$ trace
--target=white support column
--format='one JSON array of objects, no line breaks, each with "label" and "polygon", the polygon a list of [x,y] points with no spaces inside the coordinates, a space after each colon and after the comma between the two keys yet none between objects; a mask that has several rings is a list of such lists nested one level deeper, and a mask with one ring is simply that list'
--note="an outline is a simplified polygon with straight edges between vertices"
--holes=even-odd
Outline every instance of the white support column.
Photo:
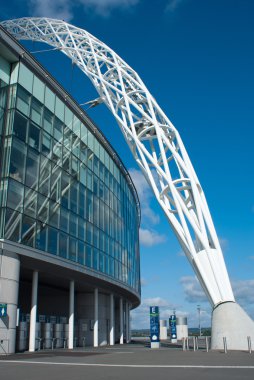
[{"label": "white support column", "polygon": [[114,345],[115,343],[115,339],[114,320],[114,295],[112,294],[110,294],[110,345]]},{"label": "white support column", "polygon": [[125,315],[126,331],[126,343],[130,342],[129,341],[129,305],[127,301],[126,300],[125,309]]},{"label": "white support column", "polygon": [[72,280],[70,281],[69,290],[69,326],[68,343],[68,347],[69,349],[73,349],[74,343],[74,299],[75,295],[74,290],[74,281]]},{"label": "white support column", "polygon": [[123,327],[123,300],[124,299],[120,298],[120,307],[119,305],[120,310],[119,313],[120,313],[119,317],[120,321],[120,344],[123,344],[124,340]]},{"label": "white support column", "polygon": [[35,349],[35,342],[36,326],[37,306],[38,285],[38,271],[34,271],[33,273],[32,284],[32,295],[31,302],[30,321],[30,325],[29,344],[29,351],[34,353]]},{"label": "white support column", "polygon": [[125,312],[126,328],[126,343],[129,343],[130,341],[130,306],[128,302],[126,300],[125,308]]},{"label": "white support column", "polygon": [[97,287],[94,291],[94,347],[98,347],[98,289]]}]

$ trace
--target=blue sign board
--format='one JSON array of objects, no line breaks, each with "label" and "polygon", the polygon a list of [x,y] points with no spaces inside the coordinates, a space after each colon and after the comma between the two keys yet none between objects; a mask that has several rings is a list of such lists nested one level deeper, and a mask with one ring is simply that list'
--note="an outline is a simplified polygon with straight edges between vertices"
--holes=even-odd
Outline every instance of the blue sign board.
[{"label": "blue sign board", "polygon": [[0,304],[0,317],[6,317],[7,315],[7,304]]},{"label": "blue sign board", "polygon": [[160,331],[159,312],[159,307],[157,306],[153,306],[151,307],[150,308],[150,336],[151,342],[160,342]]},{"label": "blue sign board", "polygon": [[176,315],[171,315],[169,319],[169,324],[171,332],[171,338],[173,339],[177,339],[176,324]]}]

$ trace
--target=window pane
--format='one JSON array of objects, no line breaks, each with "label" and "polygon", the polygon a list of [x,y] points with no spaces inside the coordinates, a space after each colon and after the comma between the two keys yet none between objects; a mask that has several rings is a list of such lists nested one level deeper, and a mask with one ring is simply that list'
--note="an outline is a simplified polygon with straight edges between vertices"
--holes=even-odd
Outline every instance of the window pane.
[{"label": "window pane", "polygon": [[48,228],[48,251],[51,253],[56,255],[57,254],[58,236],[58,231],[52,228]]},{"label": "window pane", "polygon": [[98,253],[97,249],[93,249],[93,268],[96,270],[98,270]]},{"label": "window pane", "polygon": [[54,115],[48,109],[44,108],[43,121],[43,126],[45,130],[46,131],[50,134],[52,134],[53,120]]},{"label": "window pane", "polygon": [[40,148],[40,130],[35,124],[31,123],[30,124],[29,129],[28,140],[28,144],[33,148],[37,150],[41,149]]},{"label": "window pane", "polygon": [[27,118],[26,118],[18,112],[15,112],[13,127],[13,133],[21,140],[25,142],[26,142],[27,126],[28,122]]},{"label": "window pane", "polygon": [[78,214],[83,218],[87,217],[86,216],[86,191],[84,186],[80,184],[79,187],[79,197],[78,210]]},{"label": "window pane", "polygon": [[73,114],[67,106],[65,106],[65,121],[64,121],[67,126],[71,129],[72,129],[72,126]]},{"label": "window pane", "polygon": [[66,208],[70,207],[69,206],[69,194],[70,188],[69,190],[70,184],[70,179],[68,175],[63,171],[62,172],[61,189],[61,204]]},{"label": "window pane", "polygon": [[25,215],[23,215],[21,238],[21,243],[30,246],[34,247],[35,234],[35,230],[36,224],[35,220]]},{"label": "window pane", "polygon": [[31,93],[32,93],[33,77],[33,75],[31,71],[25,66],[21,62],[20,66],[19,75],[19,83]]},{"label": "window pane", "polygon": [[16,105],[17,109],[21,111],[24,115],[29,116],[30,108],[30,94],[20,86],[18,86],[17,97],[17,101]]},{"label": "window pane", "polygon": [[60,202],[61,196],[61,169],[56,165],[52,165],[51,182],[51,199],[56,202]]},{"label": "window pane", "polygon": [[93,196],[91,192],[89,191],[87,191],[86,204],[86,210],[87,216],[87,220],[91,222],[93,221]]},{"label": "window pane", "polygon": [[77,216],[71,213],[70,215],[69,226],[69,230],[70,234],[73,234],[71,235],[76,236],[77,234],[77,230],[78,228],[77,223],[78,225],[78,220]]},{"label": "window pane", "polygon": [[71,238],[69,240],[69,259],[76,262],[77,261],[76,248],[76,240]]},{"label": "window pane", "polygon": [[42,103],[44,103],[44,99],[45,85],[40,79],[35,76],[34,75],[33,88],[33,95]]},{"label": "window pane", "polygon": [[74,134],[80,138],[80,127],[81,123],[80,120],[75,117],[74,120],[73,126],[73,130]]},{"label": "window pane", "polygon": [[48,221],[48,214],[49,202],[48,198],[45,197],[39,194],[38,193],[37,202],[37,218],[43,223],[47,223]]},{"label": "window pane", "polygon": [[64,122],[64,104],[60,99],[56,97],[55,109],[55,113],[58,118],[62,121]]},{"label": "window pane", "polygon": [[62,207],[61,210],[60,228],[60,229],[68,233],[69,230],[68,225],[69,227],[69,212]]},{"label": "window pane", "polygon": [[55,94],[47,87],[46,86],[45,97],[45,105],[50,111],[54,113],[55,107]]},{"label": "window pane", "polygon": [[47,231],[47,227],[43,224],[39,222],[37,222],[37,226],[36,243],[36,248],[42,250],[42,251],[46,251],[46,245]]},{"label": "window pane", "polygon": [[39,101],[34,98],[32,98],[31,107],[31,118],[36,124],[41,125],[42,111],[42,105]]},{"label": "window pane", "polygon": [[86,258],[85,262],[87,267],[91,267],[92,261],[92,248],[90,246],[86,245]]},{"label": "window pane", "polygon": [[86,239],[87,243],[91,244],[92,246],[93,240],[93,225],[91,223],[87,223],[86,228]]},{"label": "window pane", "polygon": [[46,157],[47,155],[49,159],[51,155],[50,153],[52,148],[51,147],[51,137],[45,132],[43,132],[42,136],[42,140],[41,151]]},{"label": "window pane", "polygon": [[73,212],[77,213],[78,199],[78,186],[76,181],[72,183],[70,190],[70,208]]},{"label": "window pane", "polygon": [[22,214],[19,213],[9,209],[6,209],[5,224],[5,238],[13,241],[18,242],[20,241],[21,219]]},{"label": "window pane", "polygon": [[47,196],[49,196],[50,183],[51,169],[51,161],[46,158],[47,157],[41,156],[40,167],[39,187],[38,191]]},{"label": "window pane", "polygon": [[100,252],[99,255],[99,270],[100,272],[104,272],[104,256],[102,252]]},{"label": "window pane", "polygon": [[54,139],[52,139],[53,141],[52,158],[52,159],[57,165],[61,166],[62,162],[62,144]]},{"label": "window pane", "polygon": [[79,222],[78,231],[78,238],[83,241],[85,241],[86,222],[81,218],[78,218]]},{"label": "window pane", "polygon": [[17,139],[13,139],[13,143],[11,152],[10,169],[10,176],[18,181],[23,182],[24,180],[25,168],[26,148],[24,144],[18,140]]},{"label": "window pane", "polygon": [[62,143],[63,135],[63,125],[62,121],[55,117],[54,122],[54,136],[57,141],[61,141]]},{"label": "window pane", "polygon": [[62,258],[67,258],[68,256],[68,239],[67,235],[66,235],[62,233],[60,233],[59,246],[59,256],[64,257]]},{"label": "window pane", "polygon": [[26,186],[30,187],[31,188],[36,188],[37,186],[39,170],[39,156],[37,152],[33,151],[30,149],[28,149],[28,152],[26,164],[26,177],[25,182]]},{"label": "window pane", "polygon": [[58,228],[59,224],[59,219],[60,213],[59,204],[55,203],[51,201],[50,200],[49,207],[49,224],[56,228]]},{"label": "window pane", "polygon": [[29,188],[25,188],[24,207],[24,213],[34,218],[36,217],[36,212],[37,196],[37,192],[36,192]]},{"label": "window pane", "polygon": [[78,263],[83,264],[85,263],[85,244],[83,242],[79,241],[78,244]]},{"label": "window pane", "polygon": [[8,193],[7,206],[17,211],[23,212],[24,187],[24,186],[16,181],[10,180],[8,182]]},{"label": "window pane", "polygon": [[80,144],[80,160],[86,164],[87,156],[87,147],[85,143],[81,141]]}]

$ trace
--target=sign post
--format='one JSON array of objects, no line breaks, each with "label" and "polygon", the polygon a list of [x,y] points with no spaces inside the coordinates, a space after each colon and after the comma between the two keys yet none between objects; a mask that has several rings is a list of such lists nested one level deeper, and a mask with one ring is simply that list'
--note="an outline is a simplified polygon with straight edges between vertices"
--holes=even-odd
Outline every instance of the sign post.
[{"label": "sign post", "polygon": [[0,304],[0,318],[5,317],[7,317],[7,304]]},{"label": "sign post", "polygon": [[175,315],[171,315],[169,319],[169,324],[171,332],[171,341],[172,343],[176,343],[177,341],[176,323],[176,315],[174,314]]},{"label": "sign post", "polygon": [[160,331],[159,312],[159,307],[157,306],[151,306],[150,309],[150,334],[151,348],[159,348],[160,346]]}]

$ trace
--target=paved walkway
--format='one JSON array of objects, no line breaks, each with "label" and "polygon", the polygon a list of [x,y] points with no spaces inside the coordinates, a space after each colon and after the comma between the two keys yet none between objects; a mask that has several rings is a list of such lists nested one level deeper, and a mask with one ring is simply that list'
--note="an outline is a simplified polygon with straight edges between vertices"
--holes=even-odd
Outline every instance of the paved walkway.
[{"label": "paved walkway", "polygon": [[164,347],[156,350],[152,350],[142,344],[130,344],[122,346],[118,345],[112,347],[76,349],[72,351],[64,350],[47,350],[34,353],[26,353],[0,357],[0,372],[2,380],[14,380],[19,379],[30,380],[78,380],[82,379],[91,380],[112,380],[116,379],[127,380],[142,380],[153,378],[157,380],[167,379],[192,380],[202,379],[209,380],[249,379],[254,380],[254,353],[230,351],[226,354],[222,352],[214,351],[207,352],[203,350],[194,351],[183,351],[179,348]]}]

